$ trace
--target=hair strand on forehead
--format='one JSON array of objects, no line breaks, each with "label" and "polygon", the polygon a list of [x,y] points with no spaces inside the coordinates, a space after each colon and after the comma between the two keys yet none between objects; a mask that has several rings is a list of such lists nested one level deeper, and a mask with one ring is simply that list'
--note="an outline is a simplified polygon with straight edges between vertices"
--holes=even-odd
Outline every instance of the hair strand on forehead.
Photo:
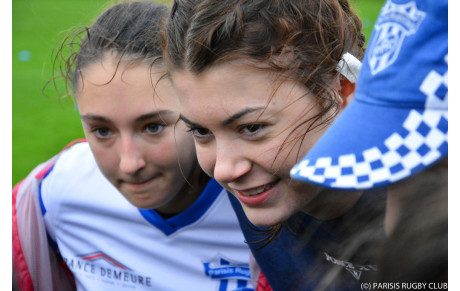
[{"label": "hair strand on forehead", "polygon": [[[169,73],[182,70],[197,75],[220,64],[236,60],[243,60],[257,69],[269,70],[285,79],[301,84],[315,100],[320,109],[318,113],[294,126],[274,159],[277,159],[281,150],[289,146],[305,144],[308,133],[321,126],[328,126],[335,118],[341,109],[341,103],[338,90],[334,85],[341,73],[336,70],[344,54],[349,53],[359,60],[363,59],[365,41],[360,20],[350,7],[348,0],[236,0],[226,1],[204,0],[175,0],[172,12],[165,29],[165,60]],[[295,156],[299,161],[300,148]],[[274,228],[275,233],[279,232],[279,228]],[[268,240],[274,239],[269,235]]]},{"label": "hair strand on forehead", "polygon": [[[42,91],[52,84],[59,97],[62,98],[75,95],[80,85],[84,86],[81,81],[83,72],[90,65],[103,60],[108,53],[117,57],[117,67],[112,77],[114,77],[122,61],[132,65],[142,62],[152,65],[158,64],[163,54],[164,40],[163,28],[168,14],[168,6],[148,1],[135,1],[116,4],[108,9],[89,27],[82,27],[74,29],[65,35],[59,46],[53,50],[53,77],[45,85]],[[63,80],[64,90],[58,85],[58,80]]]}]

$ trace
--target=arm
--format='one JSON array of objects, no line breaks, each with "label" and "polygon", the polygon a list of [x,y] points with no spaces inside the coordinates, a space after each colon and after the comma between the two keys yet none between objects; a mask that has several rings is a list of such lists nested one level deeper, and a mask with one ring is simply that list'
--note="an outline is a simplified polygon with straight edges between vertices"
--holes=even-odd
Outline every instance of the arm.
[{"label": "arm", "polygon": [[59,155],[56,155],[51,159],[35,168],[25,179],[20,182],[13,188],[12,199],[12,240],[13,262],[13,280],[15,280],[19,289],[24,291],[41,290],[75,290],[75,282],[71,273],[59,258],[56,252],[51,249],[48,242],[44,220],[42,214],[38,195],[39,191],[39,186],[43,178],[53,166]]}]

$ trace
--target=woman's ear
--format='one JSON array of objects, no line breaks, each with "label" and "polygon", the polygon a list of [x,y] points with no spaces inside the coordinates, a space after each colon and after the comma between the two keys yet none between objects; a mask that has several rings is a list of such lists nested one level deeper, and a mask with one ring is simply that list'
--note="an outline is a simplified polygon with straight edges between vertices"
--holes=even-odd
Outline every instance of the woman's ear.
[{"label": "woman's ear", "polygon": [[356,85],[355,83],[351,83],[346,77],[342,76],[340,76],[340,85],[339,94],[341,99],[340,101],[342,110],[351,102],[354,97],[354,96]]}]

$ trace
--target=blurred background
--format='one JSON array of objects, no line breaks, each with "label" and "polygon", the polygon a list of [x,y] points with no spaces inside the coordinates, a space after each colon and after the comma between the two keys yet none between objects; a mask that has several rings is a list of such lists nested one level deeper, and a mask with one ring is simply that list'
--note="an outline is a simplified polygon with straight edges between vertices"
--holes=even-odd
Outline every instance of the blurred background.
[{"label": "blurred background", "polygon": [[[20,181],[37,165],[47,160],[57,153],[72,140],[84,137],[80,122],[79,116],[72,99],[59,100],[52,85],[43,88],[53,75],[52,68],[52,53],[66,33],[75,28],[89,25],[107,8],[117,1],[97,0],[13,0],[12,5],[12,176],[13,185]],[[350,0],[351,4],[362,20],[364,32],[368,41],[374,23],[385,0]],[[165,0],[156,2],[171,5],[172,1]]]}]

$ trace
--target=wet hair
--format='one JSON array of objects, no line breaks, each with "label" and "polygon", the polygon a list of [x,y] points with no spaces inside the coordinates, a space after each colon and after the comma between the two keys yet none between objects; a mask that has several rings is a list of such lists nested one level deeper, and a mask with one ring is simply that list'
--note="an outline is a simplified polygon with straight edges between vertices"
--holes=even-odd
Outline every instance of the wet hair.
[{"label": "wet hair", "polygon": [[[51,81],[61,98],[72,94],[70,89],[76,94],[82,79],[82,72],[90,65],[102,60],[108,52],[118,58],[118,66],[122,60],[135,64],[142,62],[153,64],[162,59],[163,53],[164,41],[162,32],[170,7],[150,1],[135,1],[133,2],[122,2],[111,7],[101,14],[91,26],[78,28],[67,34],[61,44],[53,54],[53,67],[54,73],[59,72]],[[64,78],[65,86],[65,91],[60,93],[56,81]]]},{"label": "wet hair", "polygon": [[[169,73],[174,77],[174,72],[181,70],[198,75],[220,64],[236,60],[244,60],[257,69],[268,69],[282,76],[280,81],[290,79],[304,85],[308,92],[316,96],[321,111],[304,122],[297,128],[307,127],[297,139],[303,141],[308,132],[321,125],[328,125],[334,120],[340,109],[340,102],[337,97],[338,92],[332,89],[331,82],[340,75],[336,69],[344,53],[348,52],[361,60],[364,54],[365,38],[361,31],[362,23],[352,10],[347,0],[230,0],[226,1],[204,0],[175,0],[165,30],[166,37],[165,60]],[[267,237],[270,242],[281,230],[281,224],[273,227]],[[278,152],[288,144],[288,137]]]},{"label": "wet hair", "polygon": [[[254,67],[267,68],[304,84],[308,90],[318,98],[318,102],[324,110],[312,120],[318,120],[333,108],[337,114],[340,106],[330,87],[332,79],[338,76],[336,68],[343,54],[347,51],[359,59],[363,58],[365,38],[361,31],[362,23],[352,10],[347,0],[270,0],[233,0],[225,1],[203,0],[176,0],[173,5],[166,29],[166,50],[165,55],[169,71],[186,70],[192,73],[199,74],[212,67],[225,62],[237,59],[248,60]],[[333,114],[331,120],[337,115]]]}]

